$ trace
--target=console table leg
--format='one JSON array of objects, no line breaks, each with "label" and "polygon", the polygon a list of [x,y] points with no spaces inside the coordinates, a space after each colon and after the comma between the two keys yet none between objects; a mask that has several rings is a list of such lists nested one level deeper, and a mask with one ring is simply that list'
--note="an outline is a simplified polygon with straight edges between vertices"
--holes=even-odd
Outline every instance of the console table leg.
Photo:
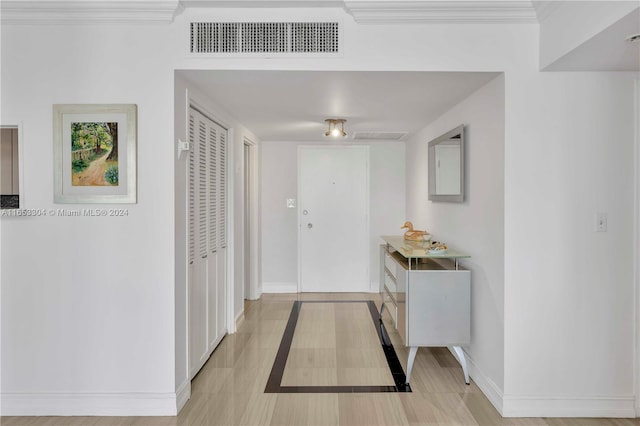
[{"label": "console table leg", "polygon": [[453,346],[452,348],[459,362],[462,367],[466,384],[469,385],[470,383],[467,364],[466,362],[466,358],[463,351],[461,347],[457,346]]},{"label": "console table leg", "polygon": [[410,349],[408,357],[407,366],[406,380],[406,384],[410,384],[410,378],[418,348],[417,346],[411,346]]},{"label": "console table leg", "polygon": [[384,300],[383,300],[380,311],[379,316],[380,314],[380,318],[382,321],[382,317],[385,307],[385,305]]}]

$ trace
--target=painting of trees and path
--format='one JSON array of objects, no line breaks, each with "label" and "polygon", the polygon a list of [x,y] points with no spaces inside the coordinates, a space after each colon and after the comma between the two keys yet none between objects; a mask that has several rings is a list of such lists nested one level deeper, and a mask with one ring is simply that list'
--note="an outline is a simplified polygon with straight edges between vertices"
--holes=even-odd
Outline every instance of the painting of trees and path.
[{"label": "painting of trees and path", "polygon": [[72,186],[117,186],[119,182],[118,163],[118,122],[71,122],[71,139],[72,147],[71,152]]}]

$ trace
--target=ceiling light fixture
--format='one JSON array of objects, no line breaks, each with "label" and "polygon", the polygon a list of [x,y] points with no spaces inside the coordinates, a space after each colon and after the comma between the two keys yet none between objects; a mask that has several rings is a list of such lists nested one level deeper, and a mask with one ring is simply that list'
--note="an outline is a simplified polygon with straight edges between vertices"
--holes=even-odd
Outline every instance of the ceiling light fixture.
[{"label": "ceiling light fixture", "polygon": [[627,42],[631,43],[640,41],[640,34],[635,34],[628,36],[626,39]]},{"label": "ceiling light fixture", "polygon": [[348,120],[344,119],[326,119],[325,122],[328,123],[328,129],[325,133],[325,137],[335,137],[333,138],[342,137],[346,137],[347,133],[344,130],[344,123]]}]

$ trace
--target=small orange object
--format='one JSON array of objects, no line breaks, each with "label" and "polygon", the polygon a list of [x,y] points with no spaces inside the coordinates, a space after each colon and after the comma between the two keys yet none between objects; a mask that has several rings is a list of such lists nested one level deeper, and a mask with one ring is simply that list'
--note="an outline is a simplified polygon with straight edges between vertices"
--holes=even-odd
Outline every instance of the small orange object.
[{"label": "small orange object", "polygon": [[405,240],[416,241],[424,241],[426,240],[425,236],[429,234],[423,230],[414,230],[412,222],[407,221],[400,229],[409,229],[405,232],[404,237]]}]

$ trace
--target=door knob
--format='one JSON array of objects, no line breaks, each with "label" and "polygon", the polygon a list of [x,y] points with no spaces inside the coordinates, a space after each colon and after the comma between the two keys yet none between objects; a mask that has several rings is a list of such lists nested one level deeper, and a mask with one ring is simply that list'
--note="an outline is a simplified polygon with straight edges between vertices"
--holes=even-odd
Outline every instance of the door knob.
[{"label": "door knob", "polygon": [[311,229],[313,227],[312,223],[308,223],[307,227],[309,228],[307,229]]}]

